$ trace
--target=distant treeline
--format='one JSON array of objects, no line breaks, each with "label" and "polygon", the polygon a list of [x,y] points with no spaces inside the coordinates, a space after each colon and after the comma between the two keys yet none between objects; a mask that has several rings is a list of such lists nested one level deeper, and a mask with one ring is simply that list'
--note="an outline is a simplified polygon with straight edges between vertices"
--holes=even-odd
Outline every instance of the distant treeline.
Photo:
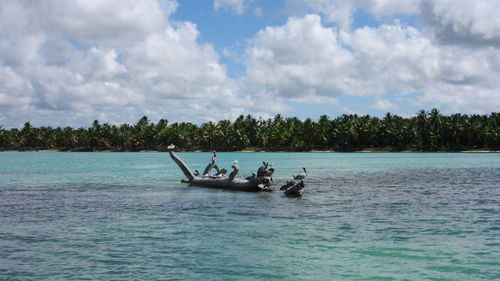
[{"label": "distant treeline", "polygon": [[209,122],[198,125],[189,122],[171,123],[163,119],[154,124],[145,115],[135,125],[123,124],[118,126],[94,121],[91,127],[74,129],[70,127],[34,127],[27,121],[22,129],[5,129],[0,126],[0,150],[34,150],[51,149],[69,151],[129,151],[152,150],[164,151],[168,145],[172,143],[182,150],[207,150],[230,151],[247,149],[273,151],[271,150],[296,151],[321,150],[354,151],[365,149],[397,151],[405,150],[420,151],[455,151],[475,149],[500,150],[500,113],[493,113],[486,115],[473,115],[455,114],[447,116],[443,115],[435,108],[429,112],[422,110],[412,117],[405,118],[388,113],[382,118],[373,117],[366,115],[344,114],[333,119],[324,114],[316,121],[309,119],[302,121],[295,117],[284,117],[279,114],[271,119],[256,118],[250,115],[238,117],[234,122],[227,120],[216,122]]}]

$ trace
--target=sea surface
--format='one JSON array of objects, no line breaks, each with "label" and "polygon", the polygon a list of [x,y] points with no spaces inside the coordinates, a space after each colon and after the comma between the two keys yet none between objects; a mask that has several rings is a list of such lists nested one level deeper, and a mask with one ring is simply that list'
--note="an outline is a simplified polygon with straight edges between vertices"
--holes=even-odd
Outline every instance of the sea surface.
[{"label": "sea surface", "polygon": [[[288,198],[281,192],[234,192],[180,184],[183,174],[166,153],[117,153],[1,152],[0,157],[0,280],[305,280],[500,280],[500,153],[218,153],[218,164],[229,170],[233,160],[239,160],[242,177],[256,171],[263,161],[269,161],[276,170],[274,180],[277,187],[307,166],[306,189],[303,198]],[[203,170],[210,160],[211,153],[177,153],[193,169]]]}]

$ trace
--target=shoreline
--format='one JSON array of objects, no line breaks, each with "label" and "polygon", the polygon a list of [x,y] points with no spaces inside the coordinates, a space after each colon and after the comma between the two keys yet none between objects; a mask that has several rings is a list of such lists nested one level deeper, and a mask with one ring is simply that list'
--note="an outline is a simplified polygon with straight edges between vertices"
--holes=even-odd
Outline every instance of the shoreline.
[{"label": "shoreline", "polygon": [[[322,150],[318,150],[316,149],[299,151],[281,150],[272,150],[250,149],[246,148],[241,150],[229,150],[227,151],[221,150],[217,152],[237,152],[252,153],[273,152],[288,153],[286,152],[299,153],[500,153],[500,150],[471,149],[459,151],[451,151],[439,150],[435,151],[427,150],[396,150],[384,148],[373,148],[351,151]],[[156,152],[161,153],[167,151],[157,150],[146,150],[130,151],[108,150],[94,150],[90,151],[78,150],[70,150],[48,149],[34,149],[32,150],[0,150],[0,152],[39,152],[43,153],[56,152],[111,152],[115,153],[126,152],[130,152],[147,153]],[[209,152],[212,150],[204,150],[197,149],[193,150],[179,150],[179,152]]]}]

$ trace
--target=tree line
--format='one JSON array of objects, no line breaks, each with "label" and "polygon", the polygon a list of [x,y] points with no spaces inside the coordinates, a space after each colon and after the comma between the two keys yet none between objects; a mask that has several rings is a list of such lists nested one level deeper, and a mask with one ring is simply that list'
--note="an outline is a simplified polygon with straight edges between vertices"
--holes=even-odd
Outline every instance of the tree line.
[{"label": "tree line", "polygon": [[475,149],[500,150],[500,113],[466,115],[462,114],[442,115],[436,108],[429,112],[422,110],[412,117],[403,117],[389,113],[382,118],[353,114],[344,114],[332,119],[324,114],[316,121],[309,118],[302,121],[296,117],[284,117],[278,113],[274,118],[266,119],[240,115],[234,122],[227,120],[208,122],[198,125],[189,122],[171,123],[164,119],[155,124],[144,115],[136,124],[113,125],[106,123],[102,124],[96,119],[89,128],[54,127],[48,126],[34,127],[27,121],[22,129],[6,129],[0,126],[0,150],[35,150],[50,149],[66,151],[133,151],[150,150],[165,151],[168,145],[172,143],[182,150],[207,150],[230,151],[247,149],[273,151],[300,151],[319,150],[356,151],[366,149],[396,151],[410,150],[415,151],[457,151]]}]

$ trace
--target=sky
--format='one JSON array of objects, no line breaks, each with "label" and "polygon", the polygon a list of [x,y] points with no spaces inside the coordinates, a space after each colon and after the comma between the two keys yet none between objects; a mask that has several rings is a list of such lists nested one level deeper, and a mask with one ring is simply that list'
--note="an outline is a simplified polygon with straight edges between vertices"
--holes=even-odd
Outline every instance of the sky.
[{"label": "sky", "polygon": [[185,121],[196,123],[226,119],[233,120],[242,114],[268,118],[278,114],[316,119],[324,114],[334,117],[344,113],[382,116],[387,112],[407,116],[413,115],[419,110],[437,108],[443,113],[485,114],[500,111],[500,12],[500,0],[173,0],[0,0],[0,126],[5,128],[22,127],[26,121],[36,126],[58,126],[89,127],[93,120],[115,124],[134,123],[145,114],[153,123],[163,118],[175,123]]}]

